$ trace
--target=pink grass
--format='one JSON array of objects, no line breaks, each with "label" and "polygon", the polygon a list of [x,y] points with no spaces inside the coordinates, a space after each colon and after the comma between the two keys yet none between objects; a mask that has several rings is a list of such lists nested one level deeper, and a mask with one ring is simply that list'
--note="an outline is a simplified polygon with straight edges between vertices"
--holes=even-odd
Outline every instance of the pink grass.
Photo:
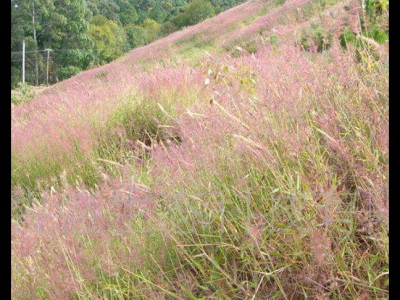
[{"label": "pink grass", "polygon": [[[171,228],[192,217],[191,205],[179,221],[166,219],[163,209],[171,214],[174,201],[193,202],[193,207],[219,205],[220,188],[215,182],[223,182],[228,178],[233,183],[223,186],[241,197],[248,191],[257,194],[271,179],[269,199],[252,199],[251,205],[256,212],[247,226],[249,234],[246,241],[252,245],[257,268],[266,267],[259,255],[274,252],[273,240],[258,252],[257,247],[262,247],[264,230],[271,220],[261,212],[265,203],[290,197],[303,205],[304,211],[294,209],[284,222],[291,223],[290,217],[315,212],[316,220],[300,220],[304,226],[301,233],[291,234],[281,241],[290,248],[297,235],[304,234],[304,258],[309,264],[303,268],[302,261],[291,262],[296,268],[273,278],[286,279],[285,287],[299,293],[298,281],[315,288],[315,297],[321,299],[325,292],[312,284],[323,285],[333,277],[348,281],[349,267],[343,274],[333,262],[342,249],[332,247],[341,236],[326,234],[338,221],[338,215],[353,200],[357,202],[354,220],[361,224],[357,234],[363,230],[376,237],[377,252],[385,252],[384,239],[376,224],[387,226],[388,217],[387,190],[388,157],[387,49],[382,46],[381,61],[357,63],[350,51],[343,51],[335,40],[330,50],[322,53],[309,53],[300,49],[296,34],[309,25],[306,21],[276,25],[281,14],[290,14],[310,1],[290,1],[258,19],[243,30],[222,34],[218,46],[256,34],[262,29],[279,36],[279,46],[277,50],[257,37],[258,53],[233,58],[227,53],[211,53],[195,63],[155,63],[148,69],[139,64],[140,60],[164,59],[175,53],[173,42],[199,32],[206,32],[204,39],[218,37],[219,33],[235,22],[249,17],[262,7],[262,2],[249,1],[200,24],[183,30],[161,40],[135,50],[111,64],[85,72],[50,88],[31,102],[12,108],[12,154],[22,161],[52,157],[61,161],[71,153],[76,145],[89,158],[96,142],[94,124],[106,124],[115,107],[126,97],[138,97],[154,104],[167,97],[177,113],[171,120],[181,139],[181,143],[165,140],[148,146],[150,156],[144,171],[137,166],[120,166],[122,176],[112,178],[101,170],[104,181],[90,194],[84,186],[65,186],[44,192],[43,204],[36,204],[25,212],[22,222],[12,221],[12,246],[14,274],[13,293],[17,295],[37,295],[37,287],[42,288],[51,299],[66,299],[72,293],[84,293],[92,285],[120,273],[129,277],[135,268],[145,269],[145,240],[148,235],[135,229],[142,223],[152,233],[157,232],[167,239],[175,239],[183,254],[185,247]],[[361,241],[352,241],[359,259],[372,255]],[[179,290],[176,278],[163,282],[161,276],[155,280],[164,289]],[[319,21],[328,28],[336,28],[341,20],[326,16]],[[166,264],[164,251],[150,257],[155,266]],[[260,286],[266,293],[278,286],[261,282]],[[185,263],[209,254],[206,250],[195,257],[185,257]],[[122,139],[126,134],[125,129],[117,125],[115,131]],[[181,277],[195,276],[191,269],[179,272]],[[243,285],[241,291],[254,293],[256,289]],[[23,197],[18,187],[14,191],[15,197]],[[367,289],[363,289],[367,296],[378,295]],[[352,276],[364,277],[360,268]],[[333,8],[344,15],[341,4]],[[347,295],[343,284],[340,291]],[[208,194],[209,202],[203,199]]]}]

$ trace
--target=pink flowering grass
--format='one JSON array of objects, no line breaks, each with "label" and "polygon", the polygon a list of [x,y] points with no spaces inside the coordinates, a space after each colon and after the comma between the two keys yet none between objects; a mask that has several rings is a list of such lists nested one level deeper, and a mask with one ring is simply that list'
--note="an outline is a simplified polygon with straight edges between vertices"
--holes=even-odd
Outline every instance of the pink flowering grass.
[{"label": "pink flowering grass", "polygon": [[[379,60],[369,47],[341,49],[338,38],[343,17],[354,29],[359,5],[356,1],[288,1],[280,7],[277,2],[249,1],[214,18],[133,51],[127,56],[97,70],[88,71],[57,85],[31,102],[13,107],[13,199],[29,199],[32,205],[24,205],[12,222],[12,292],[15,299],[315,299],[382,299],[388,297],[388,57],[386,45],[379,46]],[[178,49],[217,37],[218,31],[203,34],[214,26],[233,41],[242,40],[263,29],[262,37],[256,37],[257,51],[249,56],[248,50],[238,55],[223,51],[226,39],[222,38],[194,53]],[[320,52],[301,48],[298,36],[316,22],[333,36],[329,49]],[[183,62],[168,60],[171,52],[186,58]],[[29,187],[30,178],[29,171],[38,175]],[[304,14],[296,18],[296,7],[300,7]],[[31,194],[34,186],[41,195]],[[87,182],[81,178],[87,169]],[[261,16],[250,19],[257,11]],[[278,40],[265,40],[272,35]],[[238,26],[231,20],[237,16]]]},{"label": "pink flowering grass", "polygon": [[[12,162],[13,166],[12,179],[12,187],[20,186],[26,189],[34,189],[43,182],[43,189],[58,185],[60,173],[67,172],[69,183],[82,182],[92,187],[100,181],[98,170],[99,166],[98,159],[119,160],[108,153],[116,144],[115,138],[110,135],[119,135],[118,129],[122,126],[128,135],[124,133],[122,138],[124,145],[128,142],[135,143],[138,139],[142,141],[149,138],[148,134],[160,134],[168,131],[167,126],[173,120],[167,120],[157,103],[167,111],[172,112],[172,102],[177,107],[196,100],[194,91],[187,88],[193,84],[199,84],[202,79],[197,75],[188,73],[189,68],[182,67],[178,69],[160,69],[149,75],[138,74],[135,79],[136,84],[140,87],[140,94],[135,86],[126,87],[127,81],[123,82],[122,86],[114,87],[109,91],[105,89],[92,90],[88,93],[81,89],[73,92],[70,98],[62,98],[64,94],[59,93],[56,99],[53,94],[43,96],[33,101],[15,109],[12,126]],[[57,100],[61,100],[53,110],[50,104]],[[145,128],[151,123],[154,129]],[[186,78],[177,79],[183,73]],[[116,151],[112,150],[115,155],[121,156]],[[35,115],[30,111],[37,109]],[[158,130],[159,125],[166,128]],[[42,101],[49,104],[43,106]],[[109,101],[103,101],[108,96]],[[85,93],[90,96],[84,98]]]},{"label": "pink flowering grass", "polygon": [[[148,196],[148,192],[145,186],[133,183],[129,178],[119,180],[107,180],[96,193],[91,194],[84,190],[70,186],[62,193],[53,190],[45,196],[43,204],[37,203],[25,212],[23,226],[13,221],[12,226],[12,233],[13,237],[12,250],[14,254],[12,258],[13,274],[15,279],[13,289],[17,288],[17,295],[21,296],[25,294],[27,298],[46,297],[53,299],[66,299],[74,294],[79,297],[103,280],[114,278],[120,272],[122,267],[130,269],[141,268],[146,265],[146,261],[141,256],[141,252],[148,251],[157,245],[150,245],[144,249],[148,235],[155,234],[164,229],[157,225],[154,216],[154,208],[155,202]],[[130,291],[121,291],[127,295]]]},{"label": "pink flowering grass", "polygon": [[[371,78],[348,57],[332,57],[330,63],[310,62],[293,48],[287,47],[287,57],[272,56],[268,53],[259,53],[257,60],[249,59],[236,67],[233,78],[225,73],[224,79],[235,81],[241,67],[257,71],[257,81],[263,80],[262,88],[253,95],[251,89],[230,95],[225,84],[215,85],[213,102],[193,109],[181,121],[183,144],[153,154],[155,181],[153,188],[160,194],[162,203],[169,209],[164,213],[173,226],[174,237],[189,264],[194,265],[202,286],[206,286],[218,295],[242,299],[252,296],[287,298],[310,295],[316,298],[336,296],[345,299],[361,294],[366,298],[383,297],[388,294],[384,279],[387,274],[387,237],[388,205],[387,198],[387,96],[376,98],[376,90],[387,91],[387,82],[369,84]],[[295,82],[298,73],[305,74],[304,80],[316,81],[314,85],[290,86],[284,83]],[[339,61],[345,68],[334,76],[325,70],[338,65]],[[379,63],[374,73],[386,78],[387,69]],[[361,261],[357,268],[351,270],[346,257]],[[236,84],[230,82],[228,90],[234,90]],[[371,282],[365,274],[378,279]],[[215,272],[220,280],[214,283]],[[343,241],[344,234],[352,237]],[[379,261],[377,265],[370,263],[374,260]],[[266,63],[270,58],[275,64]],[[289,64],[291,71],[284,71]],[[179,215],[188,215],[183,220]]]}]

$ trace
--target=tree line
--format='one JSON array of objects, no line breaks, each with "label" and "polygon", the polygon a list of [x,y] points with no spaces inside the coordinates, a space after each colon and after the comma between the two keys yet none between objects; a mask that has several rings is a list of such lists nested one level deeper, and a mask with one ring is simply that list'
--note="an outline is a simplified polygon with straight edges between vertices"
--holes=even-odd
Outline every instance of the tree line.
[{"label": "tree line", "polygon": [[23,39],[25,40],[26,50],[29,54],[29,66],[26,70],[26,80],[29,84],[38,85],[43,83],[42,74],[47,62],[43,49],[52,49],[50,75],[49,79],[51,83],[68,78],[83,70],[107,63],[133,48],[144,45],[184,27],[195,24],[245,0],[11,0],[11,85],[13,89],[21,80],[21,52]]}]

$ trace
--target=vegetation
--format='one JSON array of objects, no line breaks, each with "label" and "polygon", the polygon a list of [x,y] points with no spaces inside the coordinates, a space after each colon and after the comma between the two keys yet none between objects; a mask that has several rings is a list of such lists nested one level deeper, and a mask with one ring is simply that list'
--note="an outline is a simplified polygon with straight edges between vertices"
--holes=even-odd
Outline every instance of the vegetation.
[{"label": "vegetation", "polygon": [[[387,299],[389,286],[388,243],[388,46],[377,30],[387,33],[388,4],[384,1],[368,1],[364,11],[360,1],[309,0],[275,1],[258,0],[244,3],[207,20],[133,51],[106,65],[84,72],[36,94],[31,93],[29,86],[20,86],[12,108],[12,299]],[[131,28],[123,31],[132,46],[135,35],[147,38],[152,26],[169,23],[174,29],[174,18],[187,12],[177,10],[173,0],[156,5],[157,1],[141,0],[128,15],[138,23],[122,25],[121,16],[113,7],[123,1],[98,1],[96,14],[87,27],[106,34],[108,25]],[[110,49],[97,45],[91,55],[106,55]],[[164,5],[174,12],[170,18],[160,9]],[[210,1],[218,14],[216,1]],[[86,3],[94,11],[94,4]]]},{"label": "vegetation", "polygon": [[22,41],[26,41],[26,81],[33,85],[39,85],[47,82],[47,53],[45,49],[51,49],[49,76],[50,84],[68,78],[82,71],[111,61],[131,49],[151,42],[183,27],[194,24],[214,15],[214,11],[220,12],[239,3],[244,0],[214,0],[210,2],[206,0],[170,0],[166,1],[146,0],[118,0],[114,1],[102,0],[31,0],[27,1],[11,0],[11,21],[12,25],[11,40],[11,87],[15,88],[21,80],[22,58]]},{"label": "vegetation", "polygon": [[11,95],[11,102],[12,106],[28,102],[34,98],[35,98],[36,94],[36,89],[32,86],[28,86],[30,85],[20,83],[16,89],[12,90]]},{"label": "vegetation", "polygon": [[307,51],[315,51],[320,52],[328,50],[331,46],[333,37],[333,33],[324,31],[319,24],[311,24],[309,31],[303,31],[300,40],[300,44],[303,49]]},{"label": "vegetation", "polygon": [[95,55],[95,62],[100,65],[110,61],[122,55],[123,48],[126,38],[123,29],[118,26],[118,24],[108,19],[103,16],[97,16],[92,18],[88,32],[89,39],[93,42],[94,46],[93,51]]}]

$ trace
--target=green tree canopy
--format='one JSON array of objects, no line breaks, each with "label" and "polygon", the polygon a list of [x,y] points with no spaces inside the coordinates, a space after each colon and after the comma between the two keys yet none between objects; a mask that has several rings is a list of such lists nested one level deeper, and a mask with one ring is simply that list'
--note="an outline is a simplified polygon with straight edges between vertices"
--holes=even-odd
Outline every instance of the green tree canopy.
[{"label": "green tree canopy", "polygon": [[151,19],[147,18],[148,19],[145,19],[141,25],[141,26],[144,30],[146,33],[147,41],[149,42],[153,41],[158,38],[161,29],[161,25],[155,21]]},{"label": "green tree canopy", "polygon": [[173,24],[179,28],[196,24],[205,19],[211,17],[215,15],[214,6],[207,0],[194,0],[185,6],[184,12],[176,16],[172,21]]},{"label": "green tree canopy", "polygon": [[133,24],[137,21],[138,17],[138,14],[134,5],[134,0],[119,0],[119,7],[120,9],[118,14],[119,18],[120,21],[122,25],[128,25]]},{"label": "green tree canopy", "polygon": [[125,31],[127,38],[129,44],[131,48],[133,48],[144,45],[147,43],[147,35],[145,30],[141,27],[137,25],[133,24],[128,24],[130,25],[125,26]]},{"label": "green tree canopy", "polygon": [[173,32],[185,26],[192,25],[214,15],[215,11],[225,9],[245,0],[192,0],[126,0],[11,0],[11,56],[12,86],[16,86],[21,77],[21,52],[23,39],[25,41],[26,49],[29,53],[26,71],[26,82],[33,84],[40,84],[46,81],[46,53],[44,49],[49,48],[53,50],[51,53],[50,82],[67,78],[82,70],[107,62],[134,47],[140,46]]},{"label": "green tree canopy", "polygon": [[123,48],[126,38],[124,30],[118,24],[111,20],[109,20],[103,16],[97,16],[92,18],[88,32],[89,39],[91,40],[94,45],[95,63],[98,64],[103,64],[111,61],[119,56],[123,54]]}]

